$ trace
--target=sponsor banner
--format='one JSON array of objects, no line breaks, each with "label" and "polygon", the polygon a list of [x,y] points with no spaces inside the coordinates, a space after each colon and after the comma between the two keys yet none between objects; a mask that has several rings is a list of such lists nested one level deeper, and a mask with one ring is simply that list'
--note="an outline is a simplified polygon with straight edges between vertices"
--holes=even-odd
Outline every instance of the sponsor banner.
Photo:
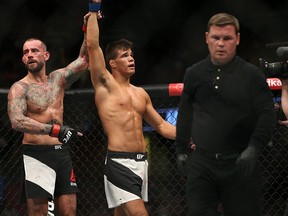
[{"label": "sponsor banner", "polygon": [[266,80],[271,90],[281,90],[282,86],[282,84],[280,80],[281,79],[275,78],[267,78]]},{"label": "sponsor banner", "polygon": [[183,87],[183,83],[171,83],[171,85],[170,83],[168,87],[169,95],[170,96],[180,96],[182,93]]}]

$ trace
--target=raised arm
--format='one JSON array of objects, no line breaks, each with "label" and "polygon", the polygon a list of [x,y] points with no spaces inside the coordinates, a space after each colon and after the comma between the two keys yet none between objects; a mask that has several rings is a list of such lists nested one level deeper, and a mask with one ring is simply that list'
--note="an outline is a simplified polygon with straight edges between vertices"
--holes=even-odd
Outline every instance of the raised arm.
[{"label": "raised arm", "polygon": [[[51,76],[58,74],[59,72],[63,74],[63,84],[67,86],[69,86],[79,79],[83,74],[84,76],[84,72],[87,71],[89,64],[89,60],[87,48],[86,37],[86,33],[84,30],[84,38],[80,49],[79,56],[72,62],[64,68],[59,69],[51,73]],[[84,25],[88,24],[87,23],[87,15],[85,15],[84,18]]]},{"label": "raised arm", "polygon": [[90,16],[88,20],[87,31],[87,46],[89,57],[89,66],[91,78],[92,83],[95,89],[101,84],[105,84],[108,79],[108,78],[112,76],[108,70],[107,71],[103,52],[99,44],[99,29],[97,17],[97,12],[90,12]]}]

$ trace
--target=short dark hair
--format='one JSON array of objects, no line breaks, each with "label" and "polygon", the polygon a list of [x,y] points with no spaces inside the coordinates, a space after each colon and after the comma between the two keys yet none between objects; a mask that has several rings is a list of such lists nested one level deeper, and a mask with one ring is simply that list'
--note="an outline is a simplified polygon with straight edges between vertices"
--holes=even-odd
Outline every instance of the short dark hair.
[{"label": "short dark hair", "polygon": [[126,39],[121,39],[116,41],[115,41],[108,44],[106,48],[106,61],[109,66],[109,60],[113,60],[117,58],[117,51],[120,50],[127,50],[132,48],[133,47],[133,43],[130,41]]},{"label": "short dark hair", "polygon": [[208,23],[207,28],[208,32],[210,31],[210,27],[213,26],[221,26],[232,25],[236,28],[235,29],[236,34],[239,33],[240,29],[240,27],[238,19],[232,15],[227,13],[219,13],[211,17]]},{"label": "short dark hair", "polygon": [[40,39],[35,37],[31,37],[31,38],[26,39],[23,44],[24,44],[29,41],[34,41],[35,40],[40,41],[43,46],[45,49],[46,50],[47,50],[47,46],[45,42],[44,41]]}]

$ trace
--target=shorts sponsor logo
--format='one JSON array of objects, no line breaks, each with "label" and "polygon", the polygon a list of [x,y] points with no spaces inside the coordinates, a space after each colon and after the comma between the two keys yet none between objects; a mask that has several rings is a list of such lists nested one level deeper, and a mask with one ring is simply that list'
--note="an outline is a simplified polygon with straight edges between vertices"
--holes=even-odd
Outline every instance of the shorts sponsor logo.
[{"label": "shorts sponsor logo", "polygon": [[142,154],[137,154],[136,158],[139,160],[143,158],[145,156]]},{"label": "shorts sponsor logo", "polygon": [[71,183],[72,182],[76,182],[76,179],[73,168],[71,171],[70,178]]},{"label": "shorts sponsor logo", "polygon": [[63,140],[64,143],[67,143],[70,139],[72,135],[72,132],[70,131],[68,131],[65,138]]},{"label": "shorts sponsor logo", "polygon": [[62,146],[60,145],[56,145],[55,147],[55,151],[56,150],[62,149]]},{"label": "shorts sponsor logo", "polygon": [[70,185],[73,186],[77,186],[77,183],[73,182],[70,182]]},{"label": "shorts sponsor logo", "polygon": [[71,171],[70,178],[70,185],[73,186],[77,186],[76,179],[73,168]]},{"label": "shorts sponsor logo", "polygon": [[48,201],[48,212],[47,216],[54,216],[55,214],[54,215],[55,206],[53,201]]}]

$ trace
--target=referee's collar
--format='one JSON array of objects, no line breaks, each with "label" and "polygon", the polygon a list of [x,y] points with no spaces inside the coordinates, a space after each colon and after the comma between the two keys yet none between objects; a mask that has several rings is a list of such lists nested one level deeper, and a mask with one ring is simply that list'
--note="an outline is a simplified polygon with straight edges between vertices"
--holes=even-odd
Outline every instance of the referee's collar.
[{"label": "referee's collar", "polygon": [[227,72],[231,71],[236,70],[237,66],[237,62],[239,62],[239,56],[235,55],[233,59],[228,63],[224,65],[215,65],[212,63],[210,54],[209,54],[206,59],[208,63],[209,67],[210,68],[214,71],[220,69],[222,70],[220,71],[227,71]]}]

